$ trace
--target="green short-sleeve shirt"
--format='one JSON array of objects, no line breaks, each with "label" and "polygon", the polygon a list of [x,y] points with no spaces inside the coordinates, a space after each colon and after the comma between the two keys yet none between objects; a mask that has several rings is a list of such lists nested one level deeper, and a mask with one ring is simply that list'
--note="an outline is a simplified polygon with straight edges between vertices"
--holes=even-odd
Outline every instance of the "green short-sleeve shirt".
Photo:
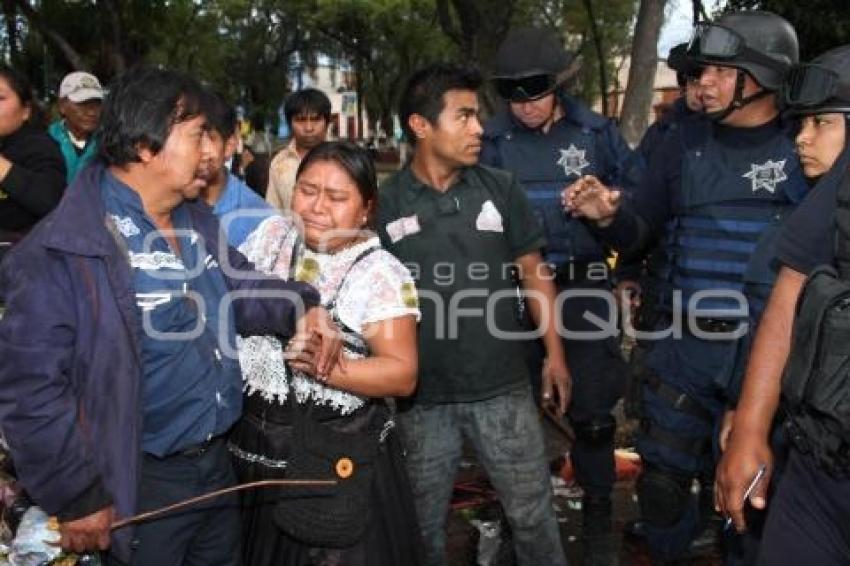
[{"label": "green short-sleeve shirt", "polygon": [[464,169],[455,184],[443,193],[418,180],[408,166],[387,180],[380,188],[378,230],[383,245],[409,268],[416,282],[422,315],[419,333],[419,383],[415,400],[424,403],[466,402],[490,398],[515,388],[528,380],[522,340],[505,336],[522,330],[516,312],[516,286],[510,272],[516,259],[545,246],[542,228],[533,213],[523,190],[510,173],[476,164]]}]

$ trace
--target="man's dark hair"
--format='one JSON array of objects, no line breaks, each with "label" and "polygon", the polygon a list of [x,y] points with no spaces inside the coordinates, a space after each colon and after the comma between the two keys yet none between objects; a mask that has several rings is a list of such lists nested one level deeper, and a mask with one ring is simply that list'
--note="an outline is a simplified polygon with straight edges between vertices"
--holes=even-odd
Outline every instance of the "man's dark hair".
[{"label": "man's dark hair", "polygon": [[296,181],[312,163],[320,161],[330,161],[340,166],[348,175],[356,185],[365,205],[371,205],[368,221],[369,227],[374,227],[374,220],[377,210],[377,181],[374,164],[367,150],[353,143],[344,141],[333,141],[331,142],[323,142],[312,149],[306,154],[300,163],[296,173]]},{"label": "man's dark hair", "polygon": [[203,112],[206,118],[208,128],[215,131],[225,140],[231,137],[237,130],[238,123],[235,109],[226,100],[219,92],[209,89],[205,93],[203,104]]},{"label": "man's dark hair", "polygon": [[98,145],[99,157],[109,165],[119,166],[139,161],[139,148],[145,148],[156,154],[161,150],[174,125],[203,114],[204,92],[200,83],[192,77],[175,71],[146,68],[139,68],[128,71],[117,78],[111,85],[104,101],[99,127],[95,135]]},{"label": "man's dark hair", "polygon": [[331,103],[329,99],[322,91],[312,88],[308,88],[294,92],[287,97],[284,107],[284,113],[287,124],[291,127],[293,118],[302,115],[317,115],[323,118],[326,122],[330,122],[331,112]]},{"label": "man's dark hair", "polygon": [[424,68],[414,73],[409,79],[400,99],[399,110],[401,124],[407,139],[411,144],[415,145],[416,139],[408,124],[411,115],[418,114],[422,116],[432,124],[436,124],[437,120],[445,105],[444,94],[451,90],[477,91],[482,83],[482,77],[476,69],[452,64],[439,63]]}]

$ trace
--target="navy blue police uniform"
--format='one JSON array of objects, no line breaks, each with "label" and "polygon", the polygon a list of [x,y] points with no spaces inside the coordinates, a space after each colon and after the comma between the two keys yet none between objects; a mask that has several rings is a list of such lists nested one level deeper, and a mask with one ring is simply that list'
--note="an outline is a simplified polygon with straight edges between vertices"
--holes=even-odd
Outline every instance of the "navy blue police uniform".
[{"label": "navy blue police uniform", "polygon": [[[822,425],[831,415],[847,429],[847,385],[835,387],[836,378],[845,384],[848,353],[846,338],[846,297],[849,291],[850,266],[850,177],[847,173],[850,162],[850,147],[845,147],[831,170],[821,178],[803,202],[789,218],[777,239],[777,258],[782,265],[809,277],[799,300],[791,352],[783,381],[783,402],[781,414],[791,449],[776,490],[769,502],[767,519],[759,561],[765,564],[786,563],[845,564],[850,556],[850,467],[847,461],[847,443],[837,440],[834,427]],[[828,391],[828,404],[817,408],[818,419],[806,419],[813,412],[805,408],[821,397],[816,386],[806,387],[806,395],[796,395],[794,391],[814,366],[819,368],[822,387]],[[833,412],[836,408],[844,414],[843,418]],[[836,327],[838,336],[829,334]]]},{"label": "navy blue police uniform", "polygon": [[710,474],[714,464],[713,438],[725,407],[736,401],[754,326],[758,321],[776,276],[775,249],[777,231],[786,217],[803,198],[808,188],[795,155],[791,129],[777,120],[755,128],[735,128],[700,119],[690,119],[669,136],[652,161],[645,182],[608,228],[597,230],[600,236],[620,249],[637,248],[657,237],[662,243],[662,279],[655,302],[663,314],[655,330],[660,332],[646,356],[647,373],[642,386],[643,413],[637,446],[646,467],[637,485],[647,538],[655,560],[681,559],[699,528],[699,513],[691,491],[692,479]]},{"label": "navy blue police uniform", "polygon": [[[610,276],[606,262],[607,250],[584,224],[563,211],[560,193],[583,175],[594,175],[604,183],[631,192],[640,181],[644,170],[643,162],[626,144],[612,121],[592,112],[566,94],[555,91],[565,116],[552,124],[546,133],[526,128],[507,111],[497,115],[485,125],[481,163],[512,171],[525,190],[536,216],[544,228],[547,243],[543,257],[555,270],[558,290],[588,290],[598,296],[572,296],[562,303],[563,328],[571,332],[596,333],[598,337],[588,340],[567,339],[565,346],[573,381],[573,395],[568,415],[578,437],[571,453],[579,482],[588,497],[608,499],[615,479],[613,452],[613,439],[616,426],[611,411],[622,391],[624,368],[617,341],[611,332],[599,339],[603,332],[583,316],[586,311],[607,321],[617,320],[612,301],[597,295],[610,292]],[[536,366],[533,375],[539,377],[539,348]]]}]

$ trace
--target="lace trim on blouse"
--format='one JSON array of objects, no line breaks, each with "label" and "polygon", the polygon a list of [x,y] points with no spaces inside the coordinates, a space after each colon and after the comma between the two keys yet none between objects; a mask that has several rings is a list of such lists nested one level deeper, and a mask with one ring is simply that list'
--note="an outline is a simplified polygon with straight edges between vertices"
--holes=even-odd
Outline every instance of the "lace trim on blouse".
[{"label": "lace trim on blouse", "polygon": [[[354,332],[361,332],[364,324],[411,314],[419,318],[419,311],[415,304],[415,291],[410,273],[396,258],[384,250],[378,250],[364,257],[349,271],[349,266],[364,250],[380,245],[376,236],[333,254],[325,254],[306,250],[294,272],[319,290],[324,305],[336,295],[335,305],[337,317]],[[309,399],[318,404],[327,405],[343,415],[350,414],[365,404],[366,398],[327,385],[299,371],[293,371],[284,363],[282,342],[273,336],[237,337],[240,362],[245,382],[244,389],[249,395],[258,394],[268,401],[284,403],[292,390],[299,404]],[[263,222],[240,247],[240,251],[261,271],[287,278],[290,272],[290,264],[297,235],[290,219],[271,217]],[[362,357],[344,346],[342,354],[351,360]]]}]

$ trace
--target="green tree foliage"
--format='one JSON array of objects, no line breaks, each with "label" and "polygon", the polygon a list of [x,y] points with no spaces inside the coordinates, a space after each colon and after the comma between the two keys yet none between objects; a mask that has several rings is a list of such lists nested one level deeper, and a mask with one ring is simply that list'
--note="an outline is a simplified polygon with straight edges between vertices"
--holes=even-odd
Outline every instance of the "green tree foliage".
[{"label": "green tree foliage", "polygon": [[573,83],[572,90],[575,95],[588,102],[596,99],[601,93],[601,75],[598,51],[593,39],[591,18],[587,8],[591,8],[599,35],[607,87],[608,91],[625,87],[616,83],[617,65],[630,52],[632,33],[639,2],[634,0],[520,0],[512,25],[532,24],[552,27],[563,32],[566,47],[580,58],[581,66]]},{"label": "green tree foliage", "polygon": [[350,62],[355,74],[355,87],[360,95],[359,100],[365,101],[368,115],[387,133],[392,133],[392,115],[405,80],[414,69],[428,63],[453,57],[452,46],[437,25],[432,2],[428,0],[374,0],[367,2],[360,0],[319,0],[318,6],[311,18],[312,27],[327,43],[325,51]]},{"label": "green tree foliage", "polygon": [[340,62],[354,74],[351,82],[372,121],[389,133],[399,91],[412,70],[435,60],[452,60],[476,64],[486,72],[491,67],[497,47],[512,26],[540,24],[563,30],[566,44],[581,54],[584,64],[576,82],[580,95],[589,100],[600,91],[598,55],[591,38],[587,4],[592,6],[600,36],[606,81],[614,87],[614,58],[628,52],[631,31],[637,0],[376,0],[3,0],[4,25],[0,27],[6,54],[29,72],[45,95],[53,95],[61,77],[72,69],[88,69],[106,81],[125,69],[138,64],[158,65],[190,71],[245,107],[258,121],[274,123],[281,102],[294,85],[289,84],[293,63]]},{"label": "green tree foliage", "polygon": [[774,12],[784,17],[795,27],[799,39],[801,60],[807,61],[832,48],[848,43],[850,36],[850,11],[846,0],[809,0],[805,1],[793,0],[729,0],[725,11],[756,8]]}]

